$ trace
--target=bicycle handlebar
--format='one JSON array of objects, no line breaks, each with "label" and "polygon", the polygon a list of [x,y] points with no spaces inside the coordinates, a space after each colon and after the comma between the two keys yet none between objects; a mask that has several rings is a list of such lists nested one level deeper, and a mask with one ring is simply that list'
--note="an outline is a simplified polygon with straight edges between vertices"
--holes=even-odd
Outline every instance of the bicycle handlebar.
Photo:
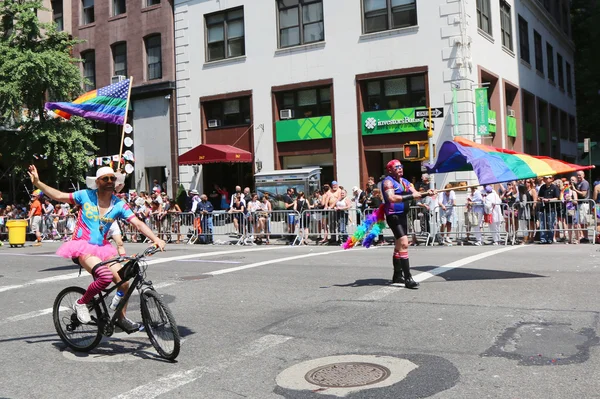
[{"label": "bicycle handlebar", "polygon": [[104,265],[114,263],[116,262],[119,263],[126,261],[133,261],[131,260],[137,261],[143,258],[154,255],[158,252],[160,252],[160,248],[156,245],[152,245],[144,250],[141,254],[137,254],[130,256],[119,256],[99,263],[99,265]]}]

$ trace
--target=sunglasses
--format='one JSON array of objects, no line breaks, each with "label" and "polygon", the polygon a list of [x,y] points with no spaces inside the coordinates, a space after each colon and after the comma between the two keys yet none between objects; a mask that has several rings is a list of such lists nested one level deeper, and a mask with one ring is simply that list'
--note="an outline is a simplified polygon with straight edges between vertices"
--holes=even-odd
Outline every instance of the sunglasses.
[{"label": "sunglasses", "polygon": [[116,181],[116,177],[114,176],[105,176],[100,178],[103,182],[112,182]]},{"label": "sunglasses", "polygon": [[401,165],[398,165],[394,166],[394,169],[398,170],[399,169],[403,169],[403,166]]}]

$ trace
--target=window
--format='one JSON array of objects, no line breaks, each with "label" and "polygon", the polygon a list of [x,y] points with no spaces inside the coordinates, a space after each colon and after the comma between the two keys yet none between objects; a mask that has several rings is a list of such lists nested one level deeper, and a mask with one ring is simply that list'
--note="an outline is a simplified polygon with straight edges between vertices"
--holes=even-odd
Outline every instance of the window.
[{"label": "window", "polygon": [[415,75],[415,76],[391,78],[380,80],[366,82],[366,109],[370,111],[418,107],[426,105],[425,82],[425,75]]},{"label": "window", "polygon": [[115,16],[126,13],[126,0],[113,0],[113,16]]},{"label": "window", "polygon": [[413,26],[417,25],[417,21],[416,0],[363,0],[363,17],[364,15],[363,27],[364,33],[370,33]]},{"label": "window", "polygon": [[563,58],[558,52],[557,55],[557,63],[558,81],[558,87],[564,90],[564,75],[563,62]]},{"label": "window", "polygon": [[95,21],[94,10],[94,0],[83,0],[81,1],[82,7],[82,13],[81,24],[84,25],[90,24],[94,22]]},{"label": "window", "polygon": [[528,33],[528,22],[519,15],[519,34],[520,52],[520,58],[530,64],[529,40]]},{"label": "window", "polygon": [[279,12],[278,14],[279,32],[279,48],[282,48],[304,44],[322,41],[324,40],[324,24],[322,0],[277,0]]},{"label": "window", "polygon": [[63,7],[63,1],[61,0],[52,0],[51,4],[53,17],[52,17],[58,31],[62,31],[64,30]]},{"label": "window", "polygon": [[546,43],[547,59],[548,66],[547,70],[548,74],[548,77],[551,82],[554,82],[555,80],[554,66],[553,47],[548,43]]},{"label": "window", "polygon": [[87,80],[84,84],[84,89],[86,92],[96,89],[95,60],[95,52],[92,50],[81,54],[81,58],[83,59],[83,77]]},{"label": "window", "polygon": [[318,88],[311,88],[277,93],[276,97],[280,110],[289,109],[293,110],[293,119],[307,118],[331,115],[331,109],[330,86]]},{"label": "window", "polygon": [[160,0],[145,0],[145,7],[149,7],[151,6],[160,4]]},{"label": "window", "polygon": [[502,45],[512,51],[513,50],[512,33],[511,7],[506,1],[502,0],[500,2],[501,34],[502,32]]},{"label": "window", "polygon": [[221,127],[245,125],[250,125],[251,121],[250,110],[250,96],[242,98],[218,101],[212,101],[204,103],[203,107],[207,121],[209,121],[209,127]]},{"label": "window", "polygon": [[542,45],[542,40],[541,36],[538,32],[534,30],[534,36],[535,58],[535,64],[536,70],[540,72],[543,76],[544,70],[543,52]]},{"label": "window", "polygon": [[112,49],[113,55],[114,71],[114,75],[118,75],[127,76],[127,47],[126,43],[120,43],[113,45]]},{"label": "window", "polygon": [[234,9],[205,16],[207,35],[207,61],[213,61],[228,58],[241,56],[245,54],[244,23],[244,18],[243,7]]},{"label": "window", "polygon": [[147,79],[149,80],[158,79],[162,78],[162,69],[161,46],[161,35],[156,35],[145,38],[146,51],[147,73]]},{"label": "window", "polygon": [[477,0],[477,18],[478,28],[485,32],[491,36],[492,34],[490,3],[490,0]]},{"label": "window", "polygon": [[572,95],[572,81],[571,70],[571,66],[567,61],[566,66],[566,89],[568,94],[571,95]]}]

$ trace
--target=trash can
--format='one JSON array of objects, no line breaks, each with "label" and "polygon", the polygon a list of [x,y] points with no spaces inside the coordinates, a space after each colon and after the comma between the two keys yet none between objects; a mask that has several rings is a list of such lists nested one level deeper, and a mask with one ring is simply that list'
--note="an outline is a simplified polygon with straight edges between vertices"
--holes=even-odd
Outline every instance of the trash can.
[{"label": "trash can", "polygon": [[26,241],[26,232],[28,225],[28,220],[18,219],[16,220],[9,220],[5,223],[8,229],[8,235],[9,243],[11,247],[16,246],[23,246]]}]

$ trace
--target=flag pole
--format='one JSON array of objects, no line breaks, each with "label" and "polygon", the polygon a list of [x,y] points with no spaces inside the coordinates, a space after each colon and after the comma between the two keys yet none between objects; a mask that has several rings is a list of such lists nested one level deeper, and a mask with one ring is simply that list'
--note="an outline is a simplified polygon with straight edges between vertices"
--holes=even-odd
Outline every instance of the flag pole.
[{"label": "flag pole", "polygon": [[125,112],[122,128],[122,132],[120,146],[118,161],[117,169],[120,169],[122,157],[123,149],[125,134],[125,127],[127,123],[128,111],[129,110],[130,98],[131,91],[133,84],[133,78],[131,75],[129,79],[130,80],[127,97]]}]

